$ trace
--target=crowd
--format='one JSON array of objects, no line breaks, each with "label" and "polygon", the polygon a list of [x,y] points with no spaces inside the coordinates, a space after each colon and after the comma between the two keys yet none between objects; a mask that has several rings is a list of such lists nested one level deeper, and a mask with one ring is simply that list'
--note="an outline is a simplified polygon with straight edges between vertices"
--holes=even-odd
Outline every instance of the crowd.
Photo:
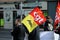
[{"label": "crowd", "polygon": [[[17,16],[15,21],[15,25],[12,32],[11,33],[12,37],[13,35],[13,40],[24,40],[25,36],[25,33],[28,34],[28,40],[40,40],[39,35],[39,30],[41,26],[40,24],[38,27],[36,27],[30,34],[24,24],[21,23],[21,16],[22,16],[22,21],[25,17],[24,13],[23,15],[20,15]],[[54,29],[52,23],[53,25],[53,21],[51,17],[50,16],[46,16],[46,20],[47,19],[45,23],[43,25],[42,23],[44,31],[56,31],[54,32],[60,34],[60,30],[59,32],[60,28],[59,26],[56,30],[52,30]]]}]

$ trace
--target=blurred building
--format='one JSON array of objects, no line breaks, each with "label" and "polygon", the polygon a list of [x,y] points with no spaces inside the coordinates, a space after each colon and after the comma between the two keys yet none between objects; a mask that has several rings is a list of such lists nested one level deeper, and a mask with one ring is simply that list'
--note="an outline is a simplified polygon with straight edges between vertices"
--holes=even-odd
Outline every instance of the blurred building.
[{"label": "blurred building", "polygon": [[[0,0],[0,21],[1,23],[0,23],[0,28],[2,27],[2,28],[5,28],[5,29],[12,29],[14,25],[14,22],[17,15],[22,15],[22,14],[25,14],[27,16],[29,12],[30,12],[34,7],[39,6],[44,13],[45,16],[49,15],[52,16],[51,14],[54,13],[53,15],[54,16],[55,13],[56,3],[57,3],[57,0],[53,0],[53,1],[52,0]],[[52,10],[53,12],[50,11]],[[54,18],[53,16],[52,18]],[[52,9],[54,9],[52,10]],[[54,6],[53,6],[54,5]],[[54,11],[53,10],[54,10]]]}]

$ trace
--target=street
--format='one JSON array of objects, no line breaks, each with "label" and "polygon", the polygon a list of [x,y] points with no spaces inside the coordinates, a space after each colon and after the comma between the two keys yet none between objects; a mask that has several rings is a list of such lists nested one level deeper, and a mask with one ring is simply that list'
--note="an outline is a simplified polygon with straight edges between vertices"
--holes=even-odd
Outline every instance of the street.
[{"label": "street", "polygon": [[1,30],[0,31],[0,40],[12,40],[12,37],[10,33],[10,30],[3,29]]},{"label": "street", "polygon": [[[45,32],[41,31],[40,34],[40,40],[55,40],[59,38],[58,37],[59,35],[53,33],[55,32],[51,31],[47,31]],[[10,30],[9,30],[4,29],[0,30],[0,40],[13,40],[13,39],[10,33],[12,31]],[[25,39],[23,40],[28,40],[27,36],[29,35],[25,34]],[[54,39],[54,38],[55,38],[56,39]]]}]

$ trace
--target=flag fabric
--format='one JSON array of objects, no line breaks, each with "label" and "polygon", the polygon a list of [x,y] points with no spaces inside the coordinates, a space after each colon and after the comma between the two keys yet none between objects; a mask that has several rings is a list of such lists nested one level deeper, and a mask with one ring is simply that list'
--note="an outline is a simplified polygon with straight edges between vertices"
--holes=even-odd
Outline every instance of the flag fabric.
[{"label": "flag fabric", "polygon": [[33,31],[37,26],[36,22],[34,22],[34,20],[32,16],[30,15],[28,15],[22,22],[26,27],[28,29],[29,33]]},{"label": "flag fabric", "polygon": [[56,13],[54,25],[54,29],[56,29],[56,25],[60,22],[60,2],[58,0],[58,4],[56,9]]},{"label": "flag fabric", "polygon": [[46,19],[43,14],[43,12],[39,9],[41,8],[35,7],[29,14],[29,15],[25,17],[22,21],[23,24],[25,25],[29,32],[30,33],[39,25],[44,23],[46,20]]},{"label": "flag fabric", "polygon": [[43,24],[46,20],[46,19],[42,11],[37,7],[35,7],[34,10],[31,11],[30,14],[34,19],[34,20],[38,25]]}]

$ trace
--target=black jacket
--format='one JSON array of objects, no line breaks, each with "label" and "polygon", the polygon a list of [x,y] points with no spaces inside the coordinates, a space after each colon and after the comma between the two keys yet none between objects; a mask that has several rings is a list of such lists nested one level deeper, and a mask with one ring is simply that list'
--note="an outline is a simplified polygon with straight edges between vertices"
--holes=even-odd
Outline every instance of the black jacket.
[{"label": "black jacket", "polygon": [[14,40],[24,40],[25,34],[25,30],[23,26],[22,25],[18,25],[20,26],[14,28],[13,30],[14,31],[10,33],[12,34]]},{"label": "black jacket", "polygon": [[54,32],[60,35],[60,26],[57,30],[56,28],[57,31]]},{"label": "black jacket", "polygon": [[48,27],[48,23],[51,23],[47,20],[44,25],[44,31],[49,31]]}]

